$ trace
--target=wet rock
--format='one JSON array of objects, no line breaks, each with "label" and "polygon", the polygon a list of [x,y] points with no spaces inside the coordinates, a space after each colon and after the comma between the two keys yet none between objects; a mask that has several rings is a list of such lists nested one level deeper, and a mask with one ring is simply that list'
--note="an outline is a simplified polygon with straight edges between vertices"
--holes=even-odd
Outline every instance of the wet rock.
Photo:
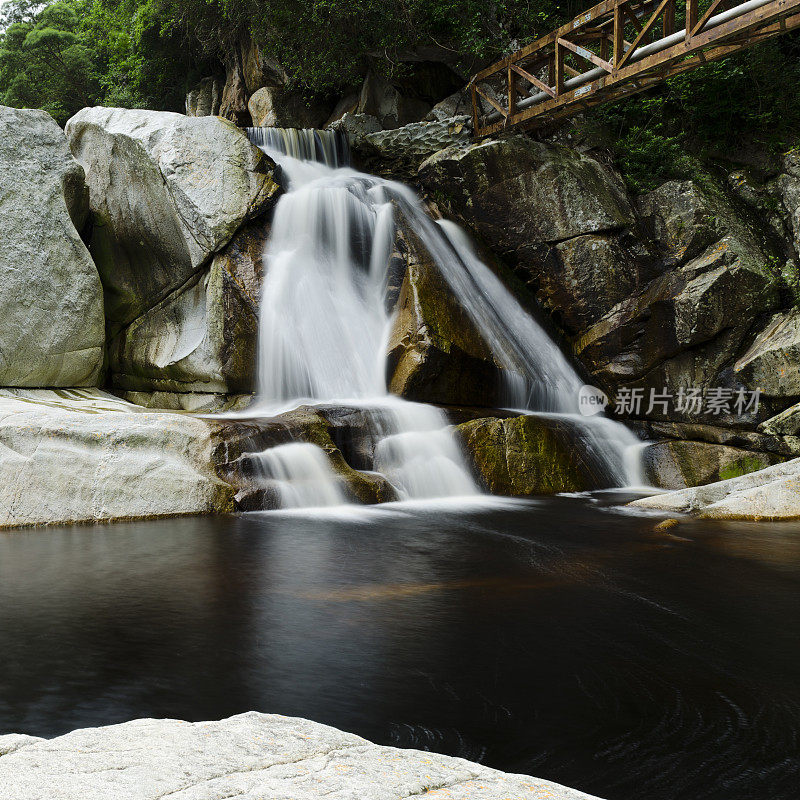
[{"label": "wet rock", "polygon": [[[148,412],[98,390],[45,391],[0,390],[0,437],[4,445],[0,454],[0,527],[12,527],[139,518],[232,511],[234,489],[219,478],[214,471],[212,429],[205,421],[181,414]],[[9,786],[0,777],[0,785]]]},{"label": "wet rock", "polygon": [[672,440],[659,442],[648,446],[643,453],[645,472],[649,483],[664,489],[676,490],[708,484],[741,476],[783,462],[786,458],[772,453],[760,453],[724,445],[693,441]]},{"label": "wet rock", "polygon": [[486,489],[494,494],[509,496],[524,496],[582,491],[599,488],[605,485],[597,465],[592,463],[576,444],[575,429],[570,423],[536,416],[522,416],[504,419],[494,418],[477,419],[458,425],[455,430],[467,457]]},{"label": "wet rock", "polygon": [[395,321],[390,337],[387,370],[389,377],[388,385],[391,392],[411,400],[441,404],[494,406],[500,404],[502,378],[488,345],[439,272],[430,254],[410,224],[401,219],[398,228],[396,259],[403,261],[404,278],[398,301]]},{"label": "wet rock", "polygon": [[471,137],[467,123],[470,118],[463,116],[439,121],[411,123],[402,127],[384,131],[373,132],[355,140],[351,145],[356,152],[360,165],[365,169],[373,169],[387,175],[412,176],[424,158],[454,143],[468,141]]},{"label": "wet rock", "polygon": [[244,223],[271,208],[281,190],[273,179],[274,163],[257,148],[252,146],[243,131],[217,117],[192,118],[165,112],[95,108],[81,111],[67,123],[67,134],[73,153],[86,171],[93,221],[91,249],[103,282],[109,333],[113,335],[193,279],[228,242]]},{"label": "wet rock", "polygon": [[513,136],[505,139],[449,147],[430,157],[420,166],[420,179],[433,195],[442,197],[453,212],[478,232],[482,239],[499,255],[522,261],[533,245],[539,243],[554,243],[578,236],[617,230],[633,224],[633,213],[620,180],[597,161],[561,146],[537,142],[522,136]]},{"label": "wet rock", "polygon": [[45,112],[0,107],[0,185],[0,216],[3,228],[0,238],[0,385],[26,387],[50,386],[65,387],[98,385],[103,362],[104,330],[102,285],[97,270],[78,232],[85,224],[88,211],[88,195],[81,166],[72,157],[63,134],[54,120]]},{"label": "wet rock", "polygon": [[259,473],[253,456],[275,446],[296,442],[310,443],[322,449],[353,502],[373,504],[396,500],[396,494],[383,476],[354,469],[334,442],[332,427],[321,410],[314,407],[301,407],[292,411],[270,417],[260,416],[254,409],[252,418],[232,420],[213,420],[215,443],[213,461],[221,478],[237,489],[236,503],[239,510],[255,510],[275,507],[275,498]]},{"label": "wet rock", "polygon": [[168,797],[178,800],[212,800],[223,797],[293,798],[299,800],[370,798],[374,800],[399,800],[424,795],[451,800],[499,800],[512,797],[516,800],[592,800],[588,795],[529,776],[512,775],[452,757],[375,745],[357,736],[306,720],[250,712],[219,722],[187,723],[174,720],[140,720],[114,726],[77,731],[53,740],[31,743],[11,754],[0,757],[0,785],[13,787],[14,800],[37,800],[56,796],[61,800],[105,800],[114,796],[131,800],[152,800]]},{"label": "wet rock", "polygon": [[702,442],[726,446],[743,450],[749,450],[774,454],[785,457],[800,457],[800,437],[790,433],[768,430],[766,423],[762,424],[757,432],[728,426],[650,420],[633,423],[634,427],[642,440],[654,441],[666,438]]},{"label": "wet rock", "polygon": [[246,410],[253,401],[253,395],[249,394],[232,395],[220,394],[210,394],[187,392],[151,392],[117,391],[116,395],[128,402],[150,410],[185,411],[197,414],[207,414],[223,412],[238,412]]},{"label": "wet rock", "polygon": [[351,148],[357,150],[364,146],[369,146],[367,136],[382,130],[380,122],[376,117],[368,114],[359,114],[347,112],[329,126],[331,130],[340,131],[346,134]]},{"label": "wet rock", "polygon": [[259,220],[241,230],[223,251],[215,256],[210,268],[199,273],[186,284],[124,328],[109,344],[109,363],[113,388],[125,391],[150,392],[186,392],[223,395],[251,393],[256,389],[256,363],[262,271],[262,256],[270,226]]},{"label": "wet rock", "polygon": [[631,505],[637,508],[656,511],[693,513],[700,517],[716,519],[764,520],[793,519],[800,518],[800,458],[743,476],[697,488],[692,488],[635,501]]},{"label": "wet rock", "polygon": [[493,252],[503,258],[531,288],[543,305],[553,313],[569,334],[579,333],[591,320],[597,320],[655,275],[642,258],[643,248],[624,233],[635,225],[634,214],[619,177],[595,160],[560,145],[540,143],[519,135],[500,140],[448,147],[427,159],[420,167],[419,176],[428,193],[442,211],[463,221]]}]

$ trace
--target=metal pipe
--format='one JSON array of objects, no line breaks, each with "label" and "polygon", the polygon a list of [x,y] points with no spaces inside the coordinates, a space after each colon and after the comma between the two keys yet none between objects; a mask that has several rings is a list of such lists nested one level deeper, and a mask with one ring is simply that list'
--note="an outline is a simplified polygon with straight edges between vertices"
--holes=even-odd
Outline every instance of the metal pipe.
[{"label": "metal pipe", "polygon": [[[749,1],[712,17],[707,22],[703,29],[705,31],[737,17],[766,5],[774,0],[749,0]],[[666,49],[685,40],[687,34],[684,29],[640,48],[632,56],[628,63],[633,63],[647,56]],[[564,89],[571,89],[593,81],[598,78],[609,73],[600,66],[580,75],[572,77],[564,82]],[[517,105],[517,109],[526,109],[551,96],[544,92],[540,92],[520,101]],[[486,118],[486,124],[499,120],[502,116],[499,112],[495,111]]]}]

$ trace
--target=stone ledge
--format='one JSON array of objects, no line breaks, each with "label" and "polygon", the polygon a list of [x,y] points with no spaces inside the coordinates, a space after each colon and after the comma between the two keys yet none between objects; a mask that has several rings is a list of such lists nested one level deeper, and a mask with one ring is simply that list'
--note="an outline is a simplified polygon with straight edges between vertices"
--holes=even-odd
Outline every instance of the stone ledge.
[{"label": "stone ledge", "polygon": [[[508,774],[463,760],[426,752],[379,746],[352,734],[306,720],[251,712],[218,722],[189,723],[173,720],[139,720],[109,727],[79,730],[50,741],[17,736],[0,738],[0,775],[3,796],[17,800],[40,800],[57,797],[61,800],[162,800],[255,800],[262,797],[272,800],[404,800],[413,796],[442,800],[594,800],[587,794],[532,777]],[[7,738],[11,747],[3,747]]]}]

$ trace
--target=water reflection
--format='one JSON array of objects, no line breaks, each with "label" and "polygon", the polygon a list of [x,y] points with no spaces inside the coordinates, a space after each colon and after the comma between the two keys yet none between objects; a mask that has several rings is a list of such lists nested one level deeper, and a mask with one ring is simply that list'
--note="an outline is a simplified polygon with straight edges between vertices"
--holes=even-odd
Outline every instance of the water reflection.
[{"label": "water reflection", "polygon": [[0,536],[0,730],[46,735],[143,716],[207,719],[252,709],[309,717],[387,743],[433,749],[548,778],[610,798],[794,798],[800,777],[797,740],[800,723],[800,562],[798,525],[686,524],[658,534],[651,519],[599,511],[583,499],[557,499],[536,505],[506,504],[463,511],[443,505],[433,514],[421,505],[312,517],[299,514],[262,514],[17,533]]}]

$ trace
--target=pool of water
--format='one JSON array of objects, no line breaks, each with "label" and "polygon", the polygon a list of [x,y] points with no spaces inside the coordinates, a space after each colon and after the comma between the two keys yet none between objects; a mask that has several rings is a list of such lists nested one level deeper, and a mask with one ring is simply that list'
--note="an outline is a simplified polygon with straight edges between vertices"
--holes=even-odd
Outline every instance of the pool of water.
[{"label": "pool of water", "polygon": [[52,736],[74,729],[148,716],[202,720],[253,710],[301,716],[356,732],[378,742],[458,755],[511,771],[536,774],[614,800],[797,799],[800,778],[800,524],[687,523],[660,533],[653,518],[624,514],[587,499],[558,498],[540,502],[400,507],[321,514],[266,513],[0,534],[0,731]]}]

